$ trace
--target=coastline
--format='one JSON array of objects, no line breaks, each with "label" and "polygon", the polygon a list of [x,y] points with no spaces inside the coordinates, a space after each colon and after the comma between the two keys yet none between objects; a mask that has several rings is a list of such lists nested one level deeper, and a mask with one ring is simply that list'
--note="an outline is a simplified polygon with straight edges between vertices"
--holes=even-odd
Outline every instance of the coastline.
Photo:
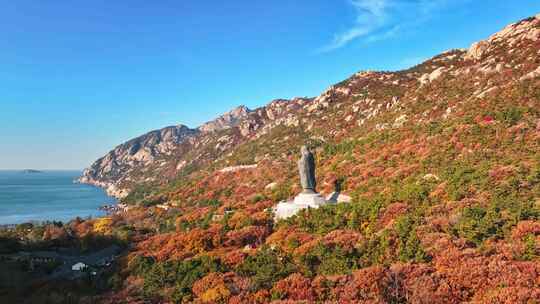
[{"label": "coastline", "polygon": [[129,191],[126,189],[120,189],[113,183],[97,181],[89,176],[85,175],[86,170],[81,176],[74,180],[75,183],[90,185],[100,188],[104,190],[108,196],[115,198],[116,200],[120,200],[128,195]]},{"label": "coastline", "polygon": [[81,170],[44,170],[39,174],[26,174],[19,170],[0,170],[0,228],[12,228],[24,223],[30,223],[37,225],[49,222],[60,222],[67,223],[77,218],[99,218],[107,215],[107,211],[102,208],[104,205],[117,206],[118,198],[109,194],[103,188],[90,184],[79,185],[77,181],[81,174]]}]

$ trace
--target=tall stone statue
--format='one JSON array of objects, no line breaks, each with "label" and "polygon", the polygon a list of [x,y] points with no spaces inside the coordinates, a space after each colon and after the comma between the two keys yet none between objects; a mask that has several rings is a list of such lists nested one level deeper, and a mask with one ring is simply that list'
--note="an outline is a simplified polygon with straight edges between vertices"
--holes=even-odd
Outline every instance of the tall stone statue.
[{"label": "tall stone statue", "polygon": [[301,149],[301,157],[298,161],[298,166],[301,184],[303,191],[294,197],[294,200],[288,201],[280,201],[274,209],[276,219],[281,219],[290,217],[298,213],[300,210],[310,208],[318,208],[327,204],[328,203],[324,196],[316,192],[315,161],[313,153],[304,145]]},{"label": "tall stone statue", "polygon": [[303,189],[303,193],[316,193],[316,187],[315,166],[315,162],[313,154],[308,148],[307,146],[302,146],[301,151],[301,157],[298,162],[298,166],[300,178],[301,185]]}]

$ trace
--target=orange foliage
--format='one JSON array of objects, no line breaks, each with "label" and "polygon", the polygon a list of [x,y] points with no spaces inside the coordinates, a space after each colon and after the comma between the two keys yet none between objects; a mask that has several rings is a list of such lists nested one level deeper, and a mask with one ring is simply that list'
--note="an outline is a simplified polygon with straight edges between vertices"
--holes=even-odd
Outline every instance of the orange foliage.
[{"label": "orange foliage", "polygon": [[394,220],[395,220],[400,216],[406,213],[408,209],[408,205],[404,203],[395,203],[388,205],[384,210],[382,216],[379,218],[378,223],[381,228],[383,228],[393,224]]},{"label": "orange foliage", "polygon": [[225,281],[224,274],[220,273],[211,273],[197,281],[193,285],[192,290],[195,295],[200,298],[203,303],[212,303],[220,301],[225,301],[230,297],[231,293],[227,287]]},{"label": "orange foliage", "polygon": [[282,280],[277,282],[274,286],[273,291],[278,293],[289,300],[297,301],[301,300],[308,301],[315,301],[315,294],[311,286],[311,281],[307,278],[298,273],[295,273]]},{"label": "orange foliage", "polygon": [[510,176],[514,173],[514,169],[515,170],[513,166],[497,166],[489,171],[489,175],[493,180],[498,181],[502,180]]},{"label": "orange foliage", "polygon": [[113,223],[112,218],[106,217],[102,218],[99,218],[95,220],[94,225],[94,229],[93,227],[94,232],[103,234],[107,234],[111,233],[111,228]]},{"label": "orange foliage", "polygon": [[148,255],[156,257],[158,260],[175,259],[183,259],[209,250],[213,248],[213,240],[215,235],[206,230],[196,228],[186,233],[170,234],[163,234],[157,235],[139,243],[137,247],[142,255]]},{"label": "orange foliage", "polygon": [[226,265],[230,267],[234,267],[242,263],[247,255],[246,253],[239,249],[238,250],[230,251],[223,256],[222,260]]},{"label": "orange foliage", "polygon": [[388,295],[392,280],[390,273],[383,268],[378,266],[363,269],[356,271],[350,276],[342,276],[338,278],[336,284],[338,285],[330,291],[334,297],[344,301],[350,301],[376,303],[385,303],[389,302]]},{"label": "orange foliage", "polygon": [[270,231],[269,231],[268,227],[262,226],[250,226],[237,230],[229,231],[226,235],[225,246],[243,246],[248,244],[257,246],[263,243],[263,242]]},{"label": "orange foliage", "polygon": [[526,236],[530,234],[537,236],[535,235],[540,235],[540,222],[534,221],[522,221],[517,224],[517,225],[512,231],[512,237],[515,239],[521,239],[525,236]]},{"label": "orange foliage", "polygon": [[43,240],[62,240],[67,238],[68,237],[68,233],[66,231],[63,227],[58,227],[54,225],[47,225],[43,234]]},{"label": "orange foliage", "polygon": [[279,229],[269,236],[266,240],[266,244],[278,246],[285,252],[290,252],[292,248],[291,249],[289,245],[294,241],[300,244],[305,244],[315,239],[314,236],[306,232],[298,231],[293,227],[286,228],[284,227]]},{"label": "orange foliage", "polygon": [[335,230],[330,232],[324,237],[322,241],[325,246],[338,246],[347,251],[352,251],[358,244],[360,242],[364,239],[361,233],[353,230]]}]

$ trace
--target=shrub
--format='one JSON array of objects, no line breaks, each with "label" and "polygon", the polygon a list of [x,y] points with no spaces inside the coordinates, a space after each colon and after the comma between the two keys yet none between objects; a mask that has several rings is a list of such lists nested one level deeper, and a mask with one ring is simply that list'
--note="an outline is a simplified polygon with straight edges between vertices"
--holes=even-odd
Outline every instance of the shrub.
[{"label": "shrub", "polygon": [[267,198],[262,194],[258,193],[254,195],[253,195],[250,202],[255,203],[265,200]]},{"label": "shrub", "polygon": [[128,266],[129,271],[136,275],[142,276],[143,275],[149,271],[156,262],[154,258],[150,257],[140,256],[138,255],[129,261]]},{"label": "shrub", "polygon": [[428,200],[430,191],[432,187],[426,182],[419,182],[414,179],[410,179],[412,180],[400,182],[396,187],[393,200],[397,201],[408,202],[412,204],[419,204],[424,202]]},{"label": "shrub", "polygon": [[286,277],[295,271],[295,267],[291,262],[289,256],[279,256],[277,252],[267,247],[263,247],[253,256],[247,257],[244,261],[236,270],[242,276],[248,277],[252,280],[252,284],[251,288],[254,290],[258,290],[263,288],[267,289],[272,287],[275,282]]},{"label": "shrub", "polygon": [[501,217],[499,210],[494,208],[487,209],[480,207],[469,207],[464,209],[460,219],[458,222],[456,227],[458,235],[479,246],[483,241],[491,237],[496,237],[501,238],[503,233],[502,227],[504,223]]},{"label": "shrub", "polygon": [[399,218],[396,222],[395,227],[398,238],[399,250],[398,254],[400,261],[407,262],[411,261],[420,262],[425,262],[429,260],[428,256],[423,249],[417,235],[416,230],[417,222],[419,218],[414,219],[410,216],[405,215]]},{"label": "shrub", "polygon": [[350,274],[352,270],[357,269],[358,265],[357,261],[359,257],[359,253],[355,250],[347,252],[338,246],[332,248],[320,243],[304,256],[300,257],[300,262],[304,274],[310,277],[314,277],[316,275],[327,275]]},{"label": "shrub", "polygon": [[456,164],[453,166],[449,167],[448,171],[446,172],[448,184],[447,185],[447,191],[450,199],[455,200],[460,200],[469,196],[471,186],[481,186],[487,184],[488,174],[487,166],[481,166],[480,168],[476,168],[465,165]]},{"label": "shrub", "polygon": [[522,118],[524,111],[522,108],[516,107],[512,107],[504,109],[503,110],[497,113],[496,114],[497,120],[505,122],[507,125],[512,126],[516,124]]},{"label": "shrub", "polygon": [[389,257],[390,241],[389,231],[385,229],[382,233],[373,235],[361,249],[360,254],[360,263],[361,267],[366,267],[374,265],[385,265],[390,263]]},{"label": "shrub", "polygon": [[[307,232],[316,233],[320,235],[324,235],[332,231],[340,229],[350,229],[357,230],[364,229],[366,233],[370,232],[376,224],[380,210],[381,210],[387,201],[380,196],[369,199],[360,198],[358,202],[354,202],[347,204],[331,204],[315,209],[305,209],[301,211],[295,216],[281,222],[280,225],[294,225]],[[362,224],[367,224],[363,228]]]},{"label": "shrub", "polygon": [[347,224],[347,216],[348,210],[339,205],[327,205],[317,209],[307,209],[303,210],[296,216],[287,221],[290,224],[296,224],[302,229],[308,232],[313,233],[322,234],[320,235],[326,234],[331,231],[345,227]]},{"label": "shrub", "polygon": [[188,299],[193,295],[191,290],[193,283],[211,272],[221,272],[226,270],[219,260],[204,256],[203,257],[182,261],[176,261],[156,262],[148,258],[141,258],[131,263],[133,268],[138,275],[142,276],[144,280],[143,289],[143,293],[147,296],[163,296],[160,292],[164,289],[174,287],[174,291],[171,297],[178,302]]},{"label": "shrub", "polygon": [[524,251],[521,257],[522,260],[526,260],[530,261],[536,259],[538,256],[538,254],[536,246],[536,238],[534,234],[528,234],[524,239],[524,243],[525,247]]},{"label": "shrub", "polygon": [[275,202],[278,202],[284,200],[288,198],[292,195],[292,192],[290,184],[286,183],[281,183],[274,189],[273,189],[270,195],[270,199]]},{"label": "shrub", "polygon": [[204,216],[195,220],[190,221],[180,218],[179,217],[176,221],[176,228],[180,231],[186,232],[196,228],[207,229],[208,229],[215,213],[215,210],[213,210],[209,212]]},{"label": "shrub", "polygon": [[142,185],[137,185],[126,197],[122,199],[122,202],[129,204],[135,204],[143,200],[152,193],[152,192],[156,190],[150,185],[144,184],[140,184]]},{"label": "shrub", "polygon": [[222,204],[219,200],[215,199],[206,199],[208,200],[204,200],[197,202],[197,206],[202,208],[203,207],[209,207],[209,206],[213,207],[217,207],[221,205]]}]

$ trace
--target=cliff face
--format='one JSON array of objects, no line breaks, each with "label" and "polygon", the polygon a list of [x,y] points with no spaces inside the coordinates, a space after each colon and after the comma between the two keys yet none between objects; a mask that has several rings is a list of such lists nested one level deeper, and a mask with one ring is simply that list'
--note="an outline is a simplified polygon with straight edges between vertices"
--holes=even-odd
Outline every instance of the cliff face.
[{"label": "cliff face", "polygon": [[121,198],[127,195],[129,189],[121,186],[129,181],[140,182],[144,181],[136,179],[136,172],[140,171],[144,168],[156,164],[163,164],[168,157],[172,156],[181,145],[186,143],[197,135],[200,131],[191,129],[183,125],[165,127],[159,130],[155,130],[126,142],[116,147],[106,155],[95,162],[88,168],[83,173],[78,182],[96,185],[105,189],[109,195]]},{"label": "cliff face", "polygon": [[519,86],[524,82],[533,81],[540,75],[539,48],[540,40],[540,19],[533,17],[508,26],[485,40],[474,44],[468,50],[450,50],[410,69],[397,72],[361,72],[338,84],[332,86],[315,98],[297,98],[290,100],[275,100],[263,107],[252,110],[241,106],[195,129],[190,129],[184,126],[170,127],[149,133],[120,145],[86,170],[79,181],[105,187],[111,195],[123,197],[138,184],[163,184],[182,173],[188,173],[196,169],[214,170],[220,167],[249,164],[286,155],[299,143],[307,141],[316,142],[338,142],[348,137],[358,129],[368,132],[390,130],[411,124],[422,125],[436,116],[440,119],[447,119],[469,103],[478,102]]}]

